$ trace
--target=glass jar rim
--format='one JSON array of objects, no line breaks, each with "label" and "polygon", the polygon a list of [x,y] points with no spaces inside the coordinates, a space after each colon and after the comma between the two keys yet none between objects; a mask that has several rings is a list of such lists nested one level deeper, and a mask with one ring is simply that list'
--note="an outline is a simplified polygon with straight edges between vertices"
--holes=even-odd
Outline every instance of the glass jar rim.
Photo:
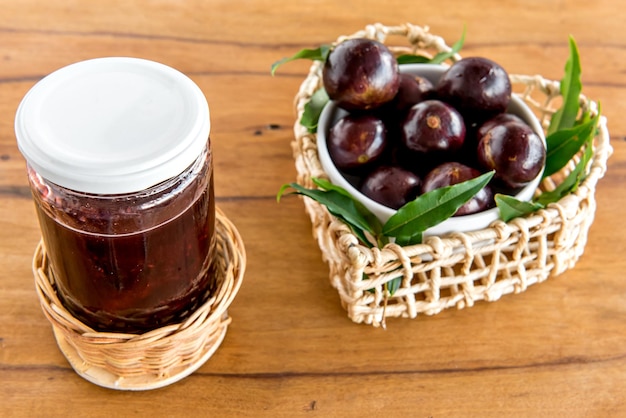
[{"label": "glass jar rim", "polygon": [[104,194],[130,193],[140,191],[174,177],[185,170],[204,150],[210,134],[210,119],[208,103],[200,88],[186,75],[166,65],[145,59],[125,57],[104,57],[74,63],[53,72],[34,85],[24,97],[17,110],[15,121],[15,131],[18,147],[29,165],[44,178],[66,188],[89,193]]}]

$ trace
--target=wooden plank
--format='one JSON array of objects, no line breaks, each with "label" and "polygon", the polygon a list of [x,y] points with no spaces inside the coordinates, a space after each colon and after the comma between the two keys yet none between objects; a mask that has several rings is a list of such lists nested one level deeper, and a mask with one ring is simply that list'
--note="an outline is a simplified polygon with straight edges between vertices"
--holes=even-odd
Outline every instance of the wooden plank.
[{"label": "wooden plank", "polygon": [[[626,281],[622,278],[626,267],[626,225],[620,220],[626,201],[622,188],[626,178],[626,72],[622,71],[626,56],[621,5],[617,0],[600,0],[591,5],[583,2],[505,2],[440,0],[436,6],[424,1],[314,1],[290,2],[250,0],[109,2],[5,0],[0,15],[0,326],[0,417],[47,416],[196,416],[283,417],[306,416],[528,417],[617,417],[626,415]],[[462,310],[449,309],[436,316],[389,320],[387,330],[351,323],[330,280],[301,199],[289,195],[277,203],[274,196],[282,184],[296,180],[291,148],[294,120],[293,99],[310,66],[308,62],[288,63],[273,78],[268,72],[272,62],[305,47],[314,47],[378,21],[391,25],[411,20],[454,42],[467,25],[465,55],[485,55],[501,63],[511,72],[561,78],[567,54],[567,36],[574,35],[582,54],[584,94],[600,102],[608,119],[614,153],[596,194],[597,209],[584,255],[573,270],[493,303],[482,302]],[[31,269],[32,254],[39,239],[38,225],[29,192],[23,159],[16,146],[13,129],[15,111],[23,95],[41,76],[77,60],[110,55],[140,56],[169,64],[188,74],[206,93],[211,109],[217,204],[239,229],[246,246],[248,263],[243,285],[228,312],[233,320],[221,348],[196,373],[176,384],[155,391],[132,393],[102,389],[77,376],[60,352],[37,300]]]}]

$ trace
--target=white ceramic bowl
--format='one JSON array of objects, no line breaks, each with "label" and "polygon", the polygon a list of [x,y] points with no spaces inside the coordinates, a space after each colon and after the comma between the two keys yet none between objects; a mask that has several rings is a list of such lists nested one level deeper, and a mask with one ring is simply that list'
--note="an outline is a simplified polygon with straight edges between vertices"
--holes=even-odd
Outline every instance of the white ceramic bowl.
[{"label": "white ceramic bowl", "polygon": [[[322,167],[328,175],[331,182],[343,188],[369,209],[383,223],[397,211],[385,206],[363,195],[355,186],[359,182],[356,177],[344,176],[333,163],[328,152],[326,138],[329,130],[337,120],[348,113],[331,101],[324,108],[320,116],[317,131],[317,141],[318,153]],[[469,215],[452,217],[428,229],[423,235],[441,235],[452,232],[467,232],[483,229],[499,218],[498,208],[492,208],[481,212]],[[520,117],[541,137],[545,145],[545,135],[537,118],[523,101],[514,94],[507,111]],[[400,72],[423,76],[435,85],[447,67],[442,65],[430,64],[407,64],[400,66]],[[537,177],[522,189],[515,196],[518,200],[529,201],[532,197],[539,183],[542,172]]]}]

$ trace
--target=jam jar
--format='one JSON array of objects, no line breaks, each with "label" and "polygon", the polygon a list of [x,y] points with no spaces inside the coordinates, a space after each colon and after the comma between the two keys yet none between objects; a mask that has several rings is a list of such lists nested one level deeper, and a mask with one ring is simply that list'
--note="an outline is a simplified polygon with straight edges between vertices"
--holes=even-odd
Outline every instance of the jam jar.
[{"label": "jam jar", "polygon": [[105,57],[75,63],[55,71],[42,79],[25,95],[16,112],[15,130],[18,146],[26,161],[28,177],[44,244],[59,299],[70,313],[96,331],[140,333],[182,320],[210,297],[216,288],[215,259],[215,213],[209,108],[203,92],[191,79],[171,67],[144,59],[121,57]]}]

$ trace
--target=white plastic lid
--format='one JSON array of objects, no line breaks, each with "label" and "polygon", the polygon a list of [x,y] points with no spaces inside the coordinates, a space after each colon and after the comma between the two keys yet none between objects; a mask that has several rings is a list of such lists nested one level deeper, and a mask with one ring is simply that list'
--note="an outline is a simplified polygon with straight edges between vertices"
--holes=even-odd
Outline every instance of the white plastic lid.
[{"label": "white plastic lid", "polygon": [[205,97],[197,85],[184,74],[165,65],[143,59],[120,57],[110,57],[82,61],[57,70],[41,80],[26,94],[17,110],[15,128],[18,147],[29,164],[44,178],[56,184],[73,190],[97,194],[117,194],[138,192],[178,175],[197,159],[207,143],[210,130],[209,108]]}]

